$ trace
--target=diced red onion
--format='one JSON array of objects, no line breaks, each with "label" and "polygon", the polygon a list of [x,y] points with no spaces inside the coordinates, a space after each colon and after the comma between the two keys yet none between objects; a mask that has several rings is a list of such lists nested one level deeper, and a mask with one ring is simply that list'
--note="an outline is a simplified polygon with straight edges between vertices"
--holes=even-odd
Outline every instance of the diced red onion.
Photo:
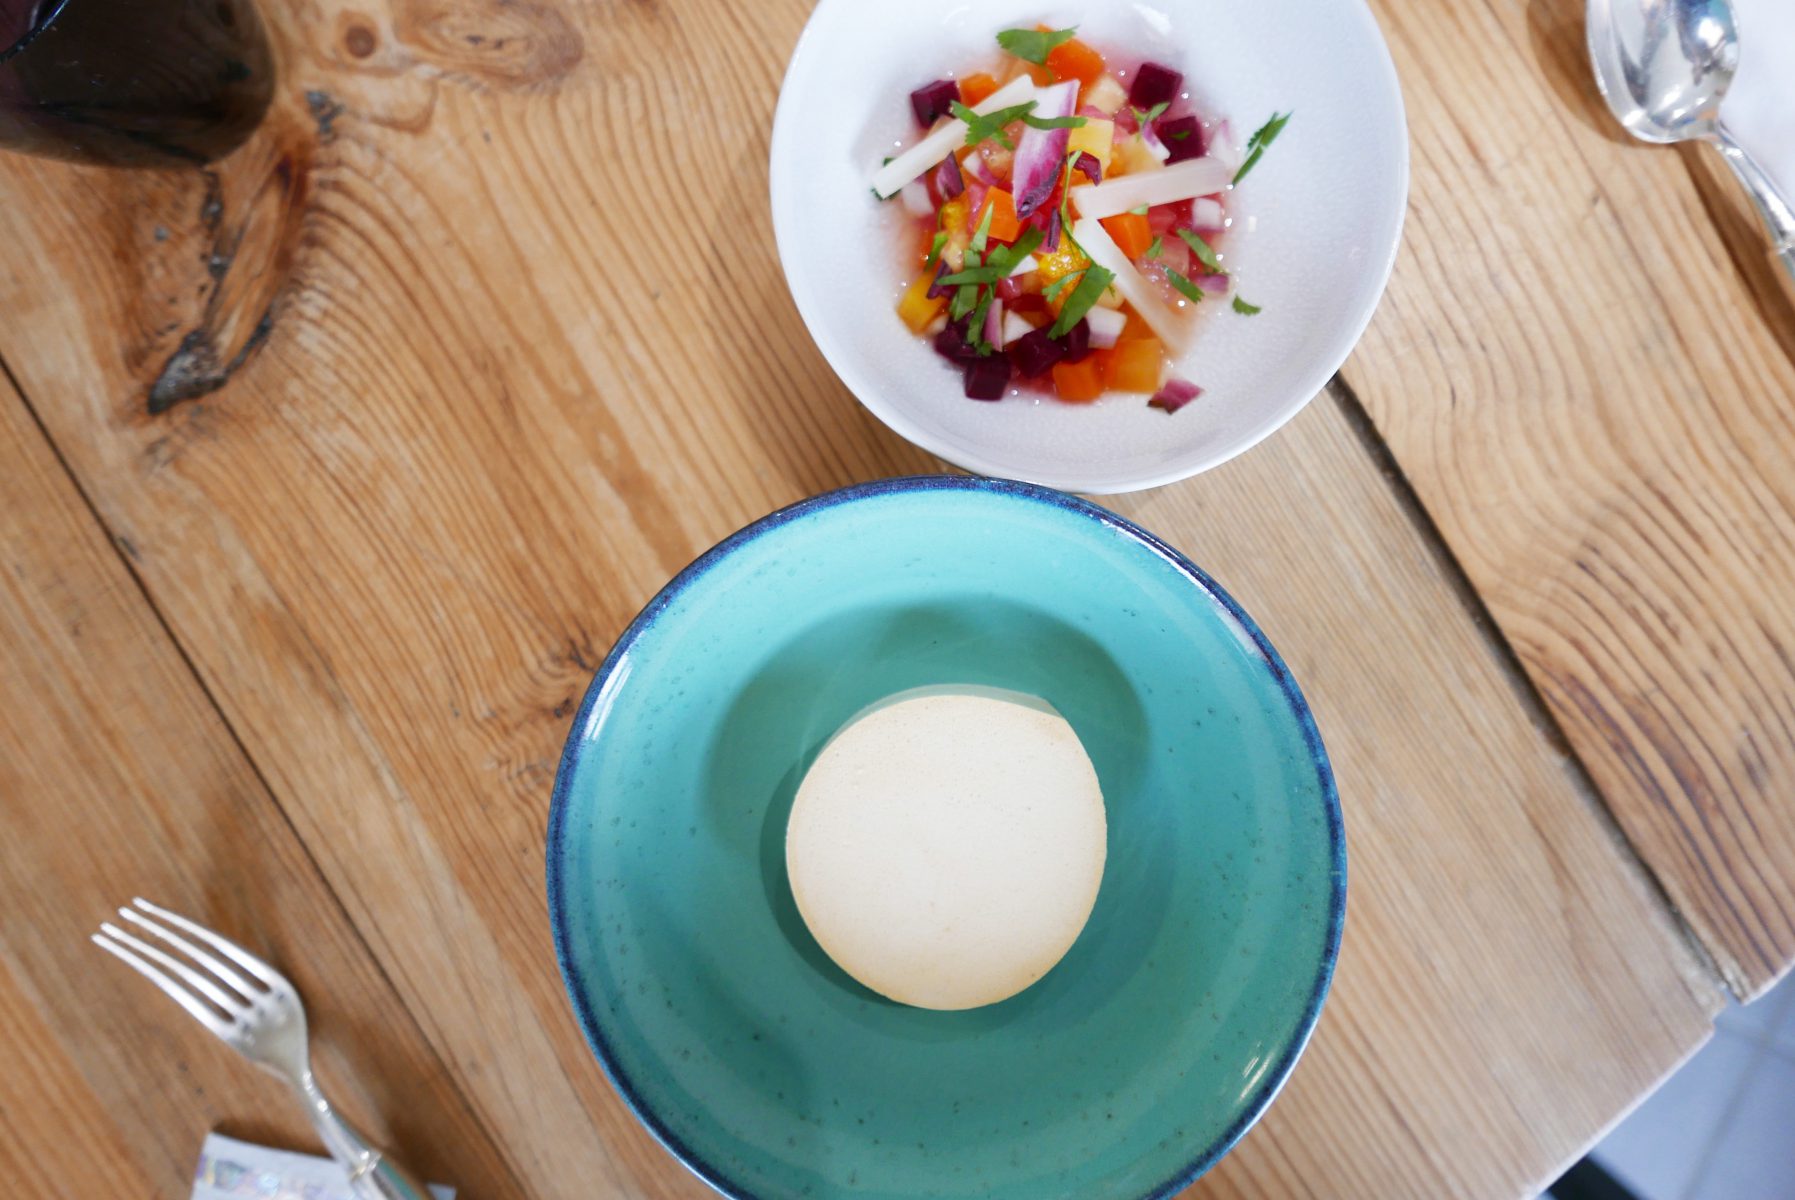
[{"label": "diced red onion", "polygon": [[1190,281],[1209,297],[1225,294],[1231,286],[1231,280],[1229,276],[1224,274],[1202,274],[1190,276]]},{"label": "diced red onion", "polygon": [[1015,312],[1006,312],[1004,323],[1004,343],[1006,347],[1034,331],[1035,325]]},{"label": "diced red onion", "polygon": [[1232,170],[1237,170],[1244,163],[1244,158],[1232,132],[1230,120],[1223,119],[1210,131],[1206,140],[1208,156],[1217,158]]},{"label": "diced red onion", "polygon": [[1226,229],[1226,217],[1225,210],[1221,202],[1211,197],[1196,198],[1190,202],[1190,226],[1199,233],[1219,233]]},{"label": "diced red onion", "polygon": [[1153,62],[1145,62],[1138,69],[1132,82],[1129,95],[1129,102],[1132,107],[1146,110],[1162,103],[1169,103],[1177,98],[1182,82],[1182,74],[1172,68]]},{"label": "diced red onion", "polygon": [[1017,370],[1024,376],[1031,378],[1042,375],[1065,356],[1065,347],[1048,336],[1048,327],[1043,326],[1019,338],[1008,347],[1008,353]]},{"label": "diced red onion", "polygon": [[1168,381],[1148,402],[1150,407],[1160,408],[1169,414],[1174,413],[1201,395],[1203,390],[1196,385],[1181,379],[1174,378]]},{"label": "diced red onion", "polygon": [[925,128],[931,126],[939,117],[951,114],[950,104],[961,99],[958,86],[954,81],[945,79],[932,82],[911,92],[909,97],[913,112],[919,124]]},{"label": "diced red onion", "polygon": [[966,188],[966,194],[969,203],[968,214],[969,229],[976,230],[980,212],[983,208],[989,188],[975,179],[968,182]]},{"label": "diced red onion", "polygon": [[949,271],[945,256],[939,260],[933,281],[926,294],[928,299],[934,299],[951,296],[956,289],[955,285],[944,285],[939,282]]},{"label": "diced red onion", "polygon": [[921,179],[906,183],[900,191],[900,197],[906,211],[914,216],[927,216],[933,213],[935,206],[929,192],[929,188]]},{"label": "diced red onion", "polygon": [[1206,147],[1202,126],[1194,115],[1175,117],[1163,117],[1154,123],[1156,136],[1169,152],[1168,163],[1175,163],[1204,155]]},{"label": "diced red onion", "polygon": [[1120,310],[1104,308],[1099,306],[1089,310],[1085,319],[1089,325],[1089,343],[1093,348],[1106,349],[1115,345],[1126,326],[1126,318]]},{"label": "diced red onion", "polygon": [[1158,122],[1151,122],[1140,129],[1140,136],[1144,145],[1151,154],[1162,162],[1169,161],[1171,153],[1167,146],[1162,142],[1155,128]]},{"label": "diced red onion", "polygon": [[[1060,168],[1065,156],[1070,131],[1065,128],[1042,129],[1025,125],[1015,156],[1012,172],[1012,184],[1017,216],[1026,218],[1049,200],[1059,179]],[[1076,79],[1067,81],[1038,90],[1034,115],[1043,118],[1071,117],[1076,107],[1079,83]]]},{"label": "diced red onion", "polygon": [[1062,227],[1059,211],[1055,208],[1048,221],[1044,236],[1039,248],[1042,253],[1051,254],[1058,252],[1061,237]]},{"label": "diced red onion", "polygon": [[981,154],[975,152],[967,156],[965,166],[966,172],[979,182],[989,187],[999,185],[999,180]]},{"label": "diced red onion", "polygon": [[1022,283],[1019,277],[1013,275],[996,283],[994,288],[997,298],[1001,301],[1013,301],[1022,294]]},{"label": "diced red onion", "polygon": [[934,173],[933,180],[935,192],[941,201],[950,200],[960,195],[965,189],[964,179],[956,156],[950,153],[942,162]]},{"label": "diced red onion", "polygon": [[1101,163],[1094,155],[1087,151],[1081,151],[1073,164],[1073,170],[1084,174],[1089,180],[1091,184],[1101,184],[1103,175]]},{"label": "diced red onion", "polygon": [[1001,400],[1009,386],[1012,368],[1011,360],[999,352],[982,357],[976,358],[965,364],[963,380],[965,395],[971,399],[987,401]]},{"label": "diced red onion", "polygon": [[1001,298],[994,297],[987,310],[983,330],[983,340],[990,346],[999,347],[1003,345],[1002,331],[1004,311],[1004,304]]}]

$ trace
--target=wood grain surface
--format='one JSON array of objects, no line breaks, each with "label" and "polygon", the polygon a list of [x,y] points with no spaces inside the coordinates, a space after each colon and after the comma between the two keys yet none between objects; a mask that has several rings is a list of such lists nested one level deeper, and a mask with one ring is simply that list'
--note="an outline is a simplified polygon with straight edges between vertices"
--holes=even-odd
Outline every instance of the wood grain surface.
[{"label": "wood grain surface", "polygon": [[[705,1193],[633,1122],[582,1044],[555,973],[540,879],[549,783],[578,693],[627,619],[695,552],[772,507],[836,485],[938,466],[862,413],[820,360],[785,293],[765,216],[766,140],[779,78],[806,3],[305,2],[278,11],[285,94],[258,139],[210,172],[117,173],[0,158],[0,354],[24,395],[0,394],[0,703],[33,716],[1,726],[0,805],[26,837],[0,849],[0,1029],[20,1031],[25,1070],[0,1073],[0,1112],[52,1087],[105,1150],[84,1161],[53,1146],[57,1125],[32,1121],[0,1133],[0,1170],[54,1154],[69,1195],[180,1195],[205,1128],[254,1116],[268,1140],[305,1145],[267,1086],[130,987],[84,995],[119,978],[81,936],[110,903],[146,891],[212,920],[283,962],[344,1032],[326,1061],[366,1121],[468,1197],[696,1197]],[[1660,801],[1609,773],[1594,796],[1359,412],[1360,399],[1387,426],[1404,387],[1418,406],[1438,403],[1390,366],[1425,287],[1406,278],[1349,373],[1360,395],[1328,395],[1253,454],[1194,481],[1116,505],[1190,553],[1259,616],[1313,701],[1341,779],[1353,878],[1338,982],[1314,1043],[1269,1117],[1192,1194],[1231,1197],[1526,1196],[1706,1035],[1721,993],[1609,820]],[[1415,111],[1417,33],[1392,17],[1416,127],[1418,186],[1446,132]],[[668,148],[633,178],[612,168],[604,148],[623,129]],[[685,230],[678,273],[639,251],[644,229]],[[1458,36],[1437,4],[1425,37]],[[1688,905],[1648,842],[1650,867]],[[1481,583],[1490,565],[1458,550]]]},{"label": "wood grain surface", "polygon": [[1603,792],[1617,820],[1735,992],[1757,996],[1795,962],[1795,313],[1772,279],[1756,218],[1746,230],[1734,183],[1712,173],[1697,153],[1648,148],[1623,138],[1590,85],[1578,0],[1495,0],[1476,4],[1384,3],[1377,8],[1404,82],[1414,145],[1412,199],[1403,252],[1380,316],[1345,374]]}]

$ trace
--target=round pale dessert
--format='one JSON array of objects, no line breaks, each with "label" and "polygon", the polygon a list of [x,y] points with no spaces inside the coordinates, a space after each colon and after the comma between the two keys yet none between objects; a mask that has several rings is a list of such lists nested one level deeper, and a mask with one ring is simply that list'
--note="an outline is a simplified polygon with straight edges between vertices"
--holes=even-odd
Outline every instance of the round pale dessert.
[{"label": "round pale dessert", "polygon": [[1044,976],[1073,945],[1094,907],[1106,857],[1106,815],[1096,770],[1070,724],[1044,700],[988,688],[940,687],[900,693],[858,715],[833,736],[803,779],[790,814],[785,847],[788,873],[799,912],[824,951],[854,979],[892,1000],[924,1008],[960,1011],[1013,997]]}]

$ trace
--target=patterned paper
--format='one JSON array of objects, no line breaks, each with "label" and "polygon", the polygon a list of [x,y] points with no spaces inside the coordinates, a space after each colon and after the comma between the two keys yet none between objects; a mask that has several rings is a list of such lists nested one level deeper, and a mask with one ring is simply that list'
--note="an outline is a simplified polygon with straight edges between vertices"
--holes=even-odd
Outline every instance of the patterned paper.
[{"label": "patterned paper", "polygon": [[[346,1170],[332,1160],[262,1147],[213,1133],[207,1137],[199,1161],[191,1200],[352,1200]],[[454,1191],[449,1187],[430,1185],[436,1200],[454,1200]]]}]

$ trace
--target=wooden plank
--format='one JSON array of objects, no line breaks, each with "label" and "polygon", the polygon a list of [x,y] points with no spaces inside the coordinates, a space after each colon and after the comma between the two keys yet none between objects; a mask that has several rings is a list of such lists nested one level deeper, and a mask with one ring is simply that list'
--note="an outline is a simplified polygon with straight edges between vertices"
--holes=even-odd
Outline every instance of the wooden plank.
[{"label": "wooden plank", "polygon": [[[447,5],[432,23],[368,6],[286,30],[292,94],[262,141],[224,166],[219,180],[101,173],[17,159],[0,164],[2,353],[317,862],[532,1197],[702,1195],[625,1113],[579,1041],[547,950],[540,854],[549,780],[572,706],[608,642],[669,574],[712,540],[778,504],[849,481],[931,465],[853,406],[814,351],[785,294],[768,236],[742,217],[763,210],[766,134],[783,61],[806,12],[800,0],[735,10],[682,2],[585,10]],[[1191,484],[1130,499],[1121,507],[1188,548],[1261,615],[1312,695],[1341,771],[1355,863],[1351,911],[1337,994],[1312,1051],[1267,1123],[1200,1189],[1218,1195],[1517,1195],[1563,1160],[1705,1034],[1717,998],[1559,757],[1535,728],[1434,555],[1339,408],[1324,402],[1254,455]],[[248,221],[278,164],[305,164],[304,203],[269,338],[217,393],[150,416],[147,399],[199,311],[168,307],[216,233],[194,223],[209,191],[224,197],[221,229]],[[588,147],[614,125],[665,149],[627,179]],[[690,231],[678,273],[637,252],[644,228]]]},{"label": "wooden plank", "polygon": [[470,1194],[515,1195],[516,1184],[498,1148],[476,1121],[236,745],[10,386],[0,377],[0,712],[0,914],[0,1043],[7,1047],[0,1088],[0,1173],[50,1197],[186,1196],[203,1135],[215,1126],[295,1149],[317,1146],[296,1102],[86,939],[120,902],[142,893],[210,921],[283,967],[307,998],[319,1078],[349,1116],[424,1170],[465,1181]]},{"label": "wooden plank", "polygon": [[1795,603],[1795,320],[1758,259],[1736,272],[1707,205],[1678,153],[1631,144],[1614,128],[1588,82],[1578,5],[1488,0],[1473,4],[1379,4],[1406,88],[1415,147],[1410,222],[1389,297],[1346,374],[1600,786],[1622,828],[1741,998],[1757,995],[1795,962]]}]

